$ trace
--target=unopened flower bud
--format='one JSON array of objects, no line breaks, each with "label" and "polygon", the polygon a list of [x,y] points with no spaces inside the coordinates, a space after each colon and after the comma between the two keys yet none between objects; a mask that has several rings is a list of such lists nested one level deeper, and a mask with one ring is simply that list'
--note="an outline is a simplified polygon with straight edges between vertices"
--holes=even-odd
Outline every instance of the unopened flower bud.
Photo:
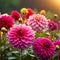
[{"label": "unopened flower bud", "polygon": [[59,45],[56,45],[56,48],[59,49]]},{"label": "unopened flower bud", "polygon": [[21,18],[17,21],[20,23],[22,23],[22,18]]},{"label": "unopened flower bud", "polygon": [[3,32],[7,32],[7,29],[4,27],[2,27],[1,30]]}]

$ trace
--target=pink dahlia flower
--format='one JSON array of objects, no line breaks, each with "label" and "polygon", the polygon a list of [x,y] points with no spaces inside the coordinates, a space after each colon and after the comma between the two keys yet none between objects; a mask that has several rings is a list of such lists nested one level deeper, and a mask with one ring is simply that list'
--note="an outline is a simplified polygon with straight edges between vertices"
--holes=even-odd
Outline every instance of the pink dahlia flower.
[{"label": "pink dahlia flower", "polygon": [[28,20],[28,25],[32,27],[33,30],[37,31],[41,31],[47,28],[48,24],[47,19],[46,20],[45,16],[39,14],[35,14],[31,16],[30,16]]},{"label": "pink dahlia flower", "polygon": [[60,40],[56,40],[54,43],[56,47],[57,44],[60,48]]},{"label": "pink dahlia flower", "polygon": [[36,54],[40,57],[41,57],[42,60],[46,60],[50,58],[54,55],[55,51],[55,47],[53,43],[50,39],[46,38],[38,38],[34,41],[33,45],[33,49]]},{"label": "pink dahlia flower", "polygon": [[50,21],[48,24],[49,29],[52,30],[57,30],[58,28],[58,24],[53,21]]},{"label": "pink dahlia flower", "polygon": [[10,43],[13,47],[22,49],[26,48],[31,45],[34,38],[34,34],[35,36],[34,32],[30,27],[23,24],[19,24],[21,25],[14,26],[10,31],[8,34],[8,38]]},{"label": "pink dahlia flower", "polygon": [[5,27],[6,29],[10,29],[10,27],[12,27],[14,23],[13,18],[11,16],[7,15],[1,15],[0,20],[0,31],[2,27]]},{"label": "pink dahlia flower", "polygon": [[16,10],[14,10],[11,12],[11,16],[16,20],[17,20],[21,17],[20,13]]}]

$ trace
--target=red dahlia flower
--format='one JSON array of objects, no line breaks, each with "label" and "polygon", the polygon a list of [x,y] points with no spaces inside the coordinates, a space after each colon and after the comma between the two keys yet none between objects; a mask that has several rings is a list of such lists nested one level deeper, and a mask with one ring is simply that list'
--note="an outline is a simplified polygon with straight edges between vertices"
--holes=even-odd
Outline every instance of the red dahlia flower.
[{"label": "red dahlia flower", "polygon": [[11,12],[11,16],[16,20],[18,20],[21,16],[19,12],[15,10],[14,10]]},{"label": "red dahlia flower", "polygon": [[6,29],[10,29],[10,27],[12,27],[14,23],[14,21],[12,17],[8,15],[1,15],[0,20],[0,31],[2,27],[5,27]]},{"label": "red dahlia flower", "polygon": [[35,12],[30,8],[26,9],[29,11],[27,12],[29,13],[25,14],[25,19],[26,19],[30,18],[28,17],[34,14]]}]

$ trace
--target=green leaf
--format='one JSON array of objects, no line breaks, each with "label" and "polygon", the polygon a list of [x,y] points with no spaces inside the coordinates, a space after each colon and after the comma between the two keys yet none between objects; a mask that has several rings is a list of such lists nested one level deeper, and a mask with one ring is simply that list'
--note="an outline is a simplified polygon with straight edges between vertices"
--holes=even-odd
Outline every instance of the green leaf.
[{"label": "green leaf", "polygon": [[45,33],[47,32],[40,33],[42,34],[36,32],[36,36],[35,34],[36,38],[41,37],[45,37],[49,35]]},{"label": "green leaf", "polygon": [[53,31],[51,34],[51,36],[56,36],[57,31]]},{"label": "green leaf", "polygon": [[55,18],[54,17],[54,13],[53,13],[50,11],[49,11],[44,15],[49,19],[54,20]]},{"label": "green leaf", "polygon": [[17,58],[16,57],[8,57],[8,60],[12,60]]},{"label": "green leaf", "polygon": [[15,54],[19,53],[19,51],[12,51],[12,53],[16,53]]},{"label": "green leaf", "polygon": [[9,52],[8,51],[7,56],[11,56],[12,54],[13,53]]},{"label": "green leaf", "polygon": [[35,7],[34,9],[35,13],[38,13],[38,11]]}]

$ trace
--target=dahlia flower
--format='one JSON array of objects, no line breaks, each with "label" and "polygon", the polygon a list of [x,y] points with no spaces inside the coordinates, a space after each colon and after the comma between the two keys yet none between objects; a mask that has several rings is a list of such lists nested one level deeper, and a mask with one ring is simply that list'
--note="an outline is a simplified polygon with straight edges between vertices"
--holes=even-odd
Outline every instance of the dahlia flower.
[{"label": "dahlia flower", "polygon": [[54,16],[58,21],[59,19],[59,18],[58,14],[54,14]]},{"label": "dahlia flower", "polygon": [[11,12],[11,16],[16,20],[17,20],[21,17],[20,13],[16,10],[14,10]]},{"label": "dahlia flower", "polygon": [[5,27],[7,30],[11,28],[9,27],[12,27],[14,23],[13,18],[11,16],[7,15],[1,15],[0,20],[0,31],[2,27]]},{"label": "dahlia flower", "polygon": [[27,14],[28,12],[27,8],[22,8],[21,11],[22,14]]},{"label": "dahlia flower", "polygon": [[45,15],[46,13],[46,11],[45,10],[41,10],[40,13],[40,14]]},{"label": "dahlia flower", "polygon": [[33,49],[34,51],[37,55],[37,56],[41,57],[42,60],[46,60],[51,58],[53,56],[55,52],[55,47],[53,43],[50,39],[46,38],[38,38],[34,41],[33,45]]},{"label": "dahlia flower", "polygon": [[48,26],[48,22],[46,18],[45,17],[45,16],[39,14],[35,14],[31,16],[30,16],[28,20],[28,25],[32,27],[33,30],[37,31],[41,31],[47,28]]},{"label": "dahlia flower", "polygon": [[9,33],[8,31],[8,38],[11,45],[15,48],[23,49],[26,48],[31,45],[34,38],[34,34],[35,35],[33,30],[31,29],[32,28],[23,24],[19,24],[21,25],[17,25],[12,28],[11,29]]},{"label": "dahlia flower", "polygon": [[27,12],[29,13],[25,14],[25,19],[26,19],[30,18],[28,17],[34,14],[35,12],[30,8],[26,9],[29,11]]},{"label": "dahlia flower", "polygon": [[60,40],[56,40],[54,43],[54,44],[57,48],[58,45],[60,48]]},{"label": "dahlia flower", "polygon": [[52,30],[57,30],[58,28],[58,24],[53,21],[50,21],[48,24],[49,29]]}]

